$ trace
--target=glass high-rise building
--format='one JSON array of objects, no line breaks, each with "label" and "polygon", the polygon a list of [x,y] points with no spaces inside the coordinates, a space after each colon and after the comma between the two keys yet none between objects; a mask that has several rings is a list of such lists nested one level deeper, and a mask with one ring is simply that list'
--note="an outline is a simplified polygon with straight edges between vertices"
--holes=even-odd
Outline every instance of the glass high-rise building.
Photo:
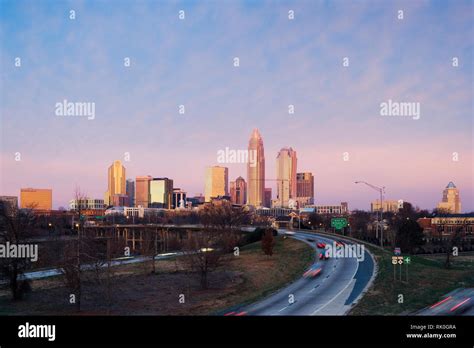
[{"label": "glass high-rise building", "polygon": [[136,177],[135,186],[135,197],[134,202],[136,207],[142,206],[140,207],[148,208],[150,201],[150,182],[153,178],[150,176],[138,176]]},{"label": "glass high-rise building", "polygon": [[171,209],[172,205],[173,193],[173,180],[166,178],[154,178],[150,182],[150,200],[149,207],[156,208],[160,208]]},{"label": "glass high-rise building", "polygon": [[297,189],[297,160],[296,151],[291,148],[282,148],[279,152],[277,156],[276,170],[277,180],[277,194],[278,206],[283,207],[289,207],[290,199],[294,200],[296,203]]},{"label": "glass high-rise building", "polygon": [[104,201],[105,205],[107,206],[112,204],[112,195],[126,195],[126,170],[119,160],[116,160],[108,169],[108,189],[105,194]]},{"label": "glass high-rise building", "polygon": [[265,191],[265,162],[263,140],[258,130],[259,129],[254,129],[250,138],[248,147],[249,155],[248,157],[256,160],[254,161],[249,161],[247,165],[247,204],[257,207],[261,207],[264,205]]},{"label": "glass high-rise building", "polygon": [[207,167],[206,171],[205,194],[205,201],[210,203],[211,198],[215,198],[221,196],[229,196],[228,183],[228,168],[219,166],[213,166],[211,167]]},{"label": "glass high-rise building", "polygon": [[128,197],[128,202],[130,207],[134,207],[135,205],[135,184],[134,180],[130,179],[127,179],[126,182],[126,194]]}]

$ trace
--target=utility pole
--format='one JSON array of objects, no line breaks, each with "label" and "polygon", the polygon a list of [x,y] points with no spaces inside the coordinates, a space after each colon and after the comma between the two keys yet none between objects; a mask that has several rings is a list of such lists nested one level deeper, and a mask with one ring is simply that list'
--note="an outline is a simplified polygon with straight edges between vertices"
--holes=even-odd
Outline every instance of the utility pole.
[{"label": "utility pole", "polygon": [[359,184],[361,183],[366,185],[379,192],[380,196],[380,216],[379,218],[377,213],[378,224],[377,231],[379,227],[381,233],[380,237],[380,244],[383,249],[383,228],[382,224],[383,220],[383,194],[385,189],[384,185],[383,187],[378,187],[374,185],[368,183],[364,181],[355,181],[355,184]]}]

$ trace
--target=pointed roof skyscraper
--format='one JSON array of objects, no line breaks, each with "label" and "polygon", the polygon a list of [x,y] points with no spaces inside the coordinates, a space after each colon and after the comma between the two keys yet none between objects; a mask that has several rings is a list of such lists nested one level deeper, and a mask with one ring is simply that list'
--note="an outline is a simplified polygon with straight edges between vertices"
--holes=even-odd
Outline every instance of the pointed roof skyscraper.
[{"label": "pointed roof skyscraper", "polygon": [[260,207],[264,205],[265,189],[265,162],[263,140],[258,129],[255,128],[252,132],[249,142],[248,149],[248,156],[249,160],[247,164],[247,204],[257,207]]}]

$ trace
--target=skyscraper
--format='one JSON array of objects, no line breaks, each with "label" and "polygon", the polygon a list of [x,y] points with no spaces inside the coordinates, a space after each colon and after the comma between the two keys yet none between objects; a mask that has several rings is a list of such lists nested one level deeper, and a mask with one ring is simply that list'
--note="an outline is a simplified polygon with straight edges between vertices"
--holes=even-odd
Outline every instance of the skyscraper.
[{"label": "skyscraper", "polygon": [[296,178],[297,182],[297,195],[296,199],[301,207],[303,206],[314,203],[314,177],[311,172],[304,172],[302,173],[298,173]]},{"label": "skyscraper", "polygon": [[247,189],[247,185],[244,179],[240,176],[236,179],[237,180],[231,182],[230,185],[230,190],[231,202],[235,204],[243,205],[246,204]]},{"label": "skyscraper", "polygon": [[438,210],[443,210],[450,213],[455,214],[461,213],[461,203],[459,194],[459,190],[456,187],[453,182],[449,182],[444,191],[443,192],[443,196],[442,201],[438,205]]},{"label": "skyscraper", "polygon": [[228,168],[219,166],[213,166],[211,167],[207,167],[206,171],[205,194],[205,201],[210,202],[212,197],[224,196],[228,196]]},{"label": "skyscraper", "polygon": [[166,178],[154,178],[150,182],[150,200],[149,207],[160,208],[171,209],[173,196],[173,180]]},{"label": "skyscraper", "polygon": [[131,179],[127,179],[126,182],[126,193],[129,198],[128,197],[128,202],[130,207],[134,207],[135,205],[135,182]]},{"label": "skyscraper", "polygon": [[108,189],[105,194],[104,202],[106,206],[111,204],[113,195],[119,194],[126,195],[126,170],[119,160],[116,160],[108,169]]},{"label": "skyscraper", "polygon": [[248,146],[249,158],[252,156],[255,160],[247,164],[247,204],[253,206],[260,207],[264,205],[265,187],[265,162],[263,140],[258,130],[259,129],[254,129],[251,135]]},{"label": "skyscraper", "polygon": [[149,208],[148,207],[150,200],[150,182],[153,178],[150,176],[138,176],[136,177],[135,188],[135,205],[136,207],[140,206],[145,208]]},{"label": "skyscraper", "polygon": [[277,173],[277,195],[278,205],[282,207],[288,207],[290,199],[296,201],[297,191],[297,182],[296,178],[297,170],[297,160],[296,151],[291,148],[282,148],[279,152],[277,156],[277,163],[276,167]]}]

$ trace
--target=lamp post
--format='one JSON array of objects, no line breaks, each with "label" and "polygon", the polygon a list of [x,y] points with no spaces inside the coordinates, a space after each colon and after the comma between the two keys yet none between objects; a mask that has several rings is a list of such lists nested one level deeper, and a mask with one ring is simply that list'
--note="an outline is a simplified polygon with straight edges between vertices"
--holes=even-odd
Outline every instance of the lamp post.
[{"label": "lamp post", "polygon": [[379,226],[380,228],[381,235],[380,239],[380,243],[382,248],[383,248],[383,228],[382,224],[383,220],[383,195],[385,188],[386,187],[378,187],[364,181],[356,181],[355,184],[364,184],[379,192],[380,196],[380,217],[378,217],[378,224],[377,231]]}]

